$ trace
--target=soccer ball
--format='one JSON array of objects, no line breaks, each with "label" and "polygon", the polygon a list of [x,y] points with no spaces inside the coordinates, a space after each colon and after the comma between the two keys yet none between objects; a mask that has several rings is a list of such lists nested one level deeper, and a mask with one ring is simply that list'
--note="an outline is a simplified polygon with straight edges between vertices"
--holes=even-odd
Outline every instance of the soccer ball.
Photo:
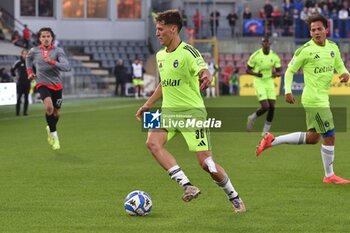
[{"label": "soccer ball", "polygon": [[152,208],[152,201],[150,197],[146,192],[138,190],[137,190],[130,192],[125,199],[124,206],[125,209],[128,214],[132,216],[145,216],[150,213],[150,212]]}]

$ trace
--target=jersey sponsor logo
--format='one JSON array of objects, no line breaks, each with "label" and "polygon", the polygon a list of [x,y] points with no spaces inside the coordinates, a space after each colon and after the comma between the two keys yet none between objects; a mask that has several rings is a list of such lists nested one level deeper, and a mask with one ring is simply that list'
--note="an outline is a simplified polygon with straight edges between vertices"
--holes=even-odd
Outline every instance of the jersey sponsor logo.
[{"label": "jersey sponsor logo", "polygon": [[333,74],[334,70],[334,67],[331,65],[328,66],[319,67],[315,67],[314,70],[314,74],[318,74],[328,72],[332,72]]},{"label": "jersey sponsor logo", "polygon": [[162,80],[162,87],[173,86],[179,86],[180,84],[181,79],[165,79],[167,80]]},{"label": "jersey sponsor logo", "polygon": [[176,59],[173,63],[173,67],[176,68],[178,67],[179,63],[180,62]]},{"label": "jersey sponsor logo", "polygon": [[188,45],[184,46],[183,48],[191,53],[194,57],[195,58],[200,57],[201,56],[197,50],[192,47]]}]

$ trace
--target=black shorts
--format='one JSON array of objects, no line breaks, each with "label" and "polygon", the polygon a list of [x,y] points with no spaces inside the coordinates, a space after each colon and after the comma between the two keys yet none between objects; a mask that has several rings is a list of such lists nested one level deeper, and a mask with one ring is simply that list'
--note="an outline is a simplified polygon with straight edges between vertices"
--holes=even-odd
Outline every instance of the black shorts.
[{"label": "black shorts", "polygon": [[52,100],[54,108],[58,109],[61,107],[62,103],[62,90],[54,90],[47,88],[49,87],[44,86],[40,86],[38,89],[38,91],[40,94],[41,100],[42,98],[43,102],[46,97],[50,97]]}]

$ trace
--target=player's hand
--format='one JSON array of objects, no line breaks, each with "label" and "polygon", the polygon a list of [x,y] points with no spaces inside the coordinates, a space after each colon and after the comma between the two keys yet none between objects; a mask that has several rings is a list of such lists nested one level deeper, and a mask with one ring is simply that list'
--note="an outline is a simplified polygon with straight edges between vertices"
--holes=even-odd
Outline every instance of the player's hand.
[{"label": "player's hand", "polygon": [[339,78],[339,79],[341,83],[345,83],[348,82],[349,78],[349,74],[345,73],[344,73],[340,75]]},{"label": "player's hand", "polygon": [[200,89],[203,90],[207,89],[210,85],[211,84],[211,80],[206,76],[203,76],[203,77],[199,79],[200,85]]},{"label": "player's hand", "polygon": [[289,93],[285,95],[285,100],[287,103],[294,104],[295,103],[295,99],[293,94],[291,93]]},{"label": "player's hand", "polygon": [[138,121],[141,121],[142,119],[143,113],[150,110],[150,107],[143,105],[145,106],[141,106],[137,111],[135,115]]},{"label": "player's hand", "polygon": [[281,75],[281,74],[277,72],[273,72],[272,75],[273,78],[280,77]]},{"label": "player's hand", "polygon": [[33,73],[31,73],[28,77],[29,80],[33,80],[36,79],[36,75]]}]

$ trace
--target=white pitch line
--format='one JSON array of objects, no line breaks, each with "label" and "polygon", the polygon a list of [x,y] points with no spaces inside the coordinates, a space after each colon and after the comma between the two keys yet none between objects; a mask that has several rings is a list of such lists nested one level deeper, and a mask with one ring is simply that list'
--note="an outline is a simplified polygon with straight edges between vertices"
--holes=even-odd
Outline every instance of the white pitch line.
[{"label": "white pitch line", "polygon": [[[64,115],[74,113],[81,113],[94,112],[104,110],[110,110],[126,108],[133,107],[141,106],[142,105],[131,104],[129,105],[117,106],[113,106],[97,108],[92,108],[84,110],[67,111],[63,111],[63,113]],[[38,114],[30,115],[23,117],[15,117],[17,116],[10,117],[0,118],[0,121],[13,120],[30,118],[41,117],[44,115],[44,111],[43,114]],[[136,109],[135,112],[136,114]]]}]

